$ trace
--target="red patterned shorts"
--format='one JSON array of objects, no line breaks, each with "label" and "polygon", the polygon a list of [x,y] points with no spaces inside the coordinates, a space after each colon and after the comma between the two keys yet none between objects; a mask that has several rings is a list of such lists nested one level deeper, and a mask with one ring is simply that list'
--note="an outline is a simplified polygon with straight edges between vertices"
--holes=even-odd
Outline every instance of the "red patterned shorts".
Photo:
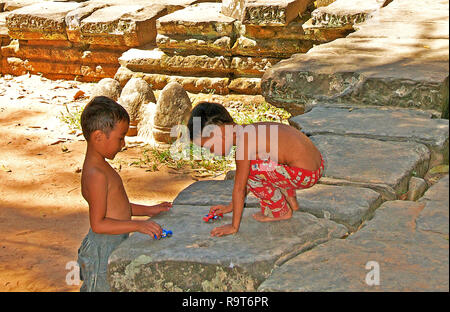
[{"label": "red patterned shorts", "polygon": [[324,161],[322,157],[321,165],[318,170],[314,171],[279,164],[269,160],[252,160],[250,163],[250,173],[248,179],[247,186],[252,193],[260,199],[261,208],[261,212],[266,216],[277,218],[286,214],[289,209],[285,196],[294,197],[296,189],[305,189],[313,186],[322,177],[324,170]]}]

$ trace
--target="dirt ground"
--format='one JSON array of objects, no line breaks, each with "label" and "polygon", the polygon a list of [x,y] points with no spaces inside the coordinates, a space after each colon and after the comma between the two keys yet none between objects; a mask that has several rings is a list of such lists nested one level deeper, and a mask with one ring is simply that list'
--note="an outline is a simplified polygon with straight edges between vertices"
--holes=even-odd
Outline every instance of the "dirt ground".
[{"label": "dirt ground", "polygon": [[[65,267],[71,261],[76,261],[78,247],[89,228],[88,208],[80,193],[80,178],[86,143],[77,133],[72,133],[68,126],[59,119],[60,112],[65,110],[64,104],[72,103],[77,92],[82,90],[87,96],[93,85],[72,81],[52,81],[36,76],[25,75],[20,77],[0,77],[0,231],[1,235],[0,248],[0,291],[78,291],[79,286],[66,285],[66,276],[70,270]],[[123,166],[120,173],[131,201],[144,204],[155,204],[162,201],[172,201],[181,190],[195,181],[189,174],[177,173],[167,167],[155,172],[148,172],[143,169],[135,167]],[[141,154],[141,147],[132,147],[118,154],[117,158],[124,162],[131,162],[138,159]],[[78,100],[79,103],[87,102],[87,98]]]}]

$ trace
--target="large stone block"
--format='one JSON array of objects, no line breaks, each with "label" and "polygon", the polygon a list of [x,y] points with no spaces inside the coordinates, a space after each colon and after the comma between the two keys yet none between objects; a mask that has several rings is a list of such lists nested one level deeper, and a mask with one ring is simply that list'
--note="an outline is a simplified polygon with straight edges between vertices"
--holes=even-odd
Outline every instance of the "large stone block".
[{"label": "large stone block", "polygon": [[239,36],[233,46],[232,49],[233,55],[240,56],[270,57],[273,58],[286,58],[298,53],[305,53],[313,47],[314,42],[310,40],[284,39],[251,39],[243,36]]},{"label": "large stone block", "polygon": [[[156,19],[166,13],[165,5],[151,4],[145,5],[114,5],[96,10],[87,17],[81,20],[79,28],[79,37],[81,42],[91,44],[99,44],[106,45],[135,47],[150,43],[155,43],[156,33]],[[74,35],[74,40],[78,37]]]},{"label": "large stone block", "polygon": [[237,234],[220,238],[210,237],[209,232],[218,224],[230,223],[231,219],[227,214],[221,222],[214,225],[203,222],[202,217],[209,211],[208,207],[200,208],[188,206],[175,206],[166,214],[153,219],[174,232],[173,237],[157,241],[147,235],[136,233],[118,247],[109,257],[108,274],[111,287],[114,291],[255,291],[259,284],[269,276],[274,267],[306,250],[331,239],[342,237],[346,232],[346,228],[329,220],[319,219],[306,213],[295,214],[290,220],[268,224],[259,223],[251,217],[251,211],[244,211],[240,230]]},{"label": "large stone block", "polygon": [[6,18],[6,24],[8,28],[10,37],[17,39],[28,39],[33,40],[37,39],[54,40],[67,40],[65,17],[69,12],[76,9],[82,5],[74,2],[47,2],[41,2],[20,8],[9,13]]},{"label": "large stone block", "polygon": [[325,172],[319,183],[360,186],[371,188],[381,193],[385,199],[392,200],[401,194],[406,192],[408,188],[409,176],[416,175],[422,178],[428,169],[430,157],[430,152],[425,145],[413,142],[388,142],[370,139],[331,135],[315,135],[310,138],[322,153],[325,161]]},{"label": "large stone block", "polygon": [[[319,218],[325,218],[344,225],[351,231],[355,231],[362,222],[371,218],[376,208],[378,208],[382,201],[381,196],[376,192],[370,189],[357,187],[343,186],[316,185],[310,189],[298,190],[296,193],[301,212],[307,212]],[[201,181],[192,184],[178,194],[174,201],[174,205],[186,205],[199,207],[219,205],[228,205],[232,199],[232,194],[234,183],[233,179],[223,181]],[[251,192],[246,199],[246,208],[260,208],[259,200]]]},{"label": "large stone block", "polygon": [[132,49],[126,52],[120,57],[119,62],[122,66],[126,67],[133,71],[137,72],[169,74],[198,75],[217,76],[225,76],[231,72],[231,61],[230,57],[201,55],[189,55],[185,56],[179,55],[169,55],[156,48],[156,49],[147,50],[139,49]]},{"label": "large stone block", "polygon": [[234,19],[226,16],[220,13],[220,3],[201,3],[173,13],[158,19],[157,24],[158,33],[157,40],[158,47],[164,51],[174,53],[188,55],[188,54],[231,55],[231,48],[236,36],[235,31]]},{"label": "large stone block", "polygon": [[348,106],[338,107],[317,105],[308,113],[291,118],[290,123],[308,135],[324,134],[343,135],[377,139],[387,141],[403,141],[401,142],[414,141],[426,145],[431,151],[431,166],[442,163],[448,154],[449,126],[449,121],[444,119],[432,119],[429,113],[418,111],[402,109],[395,109]]},{"label": "large stone block", "polygon": [[273,1],[259,0],[224,0],[222,3],[222,13],[228,16],[230,16],[240,21],[245,24],[264,25],[271,25],[284,26],[301,14],[306,11],[307,7],[311,2],[311,0],[277,0]]},{"label": "large stone block", "polygon": [[448,194],[449,186],[449,176],[447,175],[431,187],[420,200],[421,203],[425,204],[425,208],[422,211],[416,221],[416,228],[424,231],[428,231],[449,236],[449,192]]},{"label": "large stone block", "polygon": [[[271,277],[262,283],[257,291],[398,291],[448,291],[449,287],[448,269],[449,253],[449,246],[448,239],[434,233],[417,231],[414,226],[415,220],[423,207],[420,203],[402,201],[386,202],[377,210],[374,218],[363,229],[343,240],[334,240],[326,243],[296,257],[275,269]],[[378,285],[375,277],[378,269],[379,275]]]},{"label": "large stone block", "polygon": [[[448,10],[448,3],[428,1],[420,6],[410,1],[397,1],[373,13],[373,18],[359,25],[362,35],[357,31],[344,39],[339,39],[332,42],[314,47],[307,54],[294,56],[290,59],[279,63],[265,73],[262,82],[263,94],[268,102],[289,109],[300,108],[308,104],[320,101],[349,102],[356,104],[409,107],[445,111],[448,91],[448,39],[439,39],[448,28],[448,19],[445,15]],[[396,32],[384,26],[388,23],[396,23],[396,28],[404,31]],[[405,12],[416,12],[408,14],[419,19],[417,24],[413,18],[405,19]],[[418,35],[418,29],[427,29],[422,35]],[[376,22],[379,14],[383,15],[382,21]],[[321,9],[329,8],[339,2],[339,0],[329,6]],[[354,6],[354,1],[349,1],[349,6]],[[436,18],[443,22],[438,24]],[[414,30],[409,26],[415,24]],[[369,33],[362,29],[370,29]]]},{"label": "large stone block", "polygon": [[159,74],[154,74],[138,72],[134,72],[125,67],[121,66],[117,71],[114,78],[120,82],[121,86],[125,85],[127,81],[133,77],[141,77],[151,85],[153,90],[162,90],[169,82],[177,82],[183,86],[186,91],[196,93],[209,93],[213,92],[217,94],[228,94],[229,92],[228,86],[230,78],[210,77],[205,77],[183,76]]},{"label": "large stone block", "polygon": [[271,68],[274,65],[280,61],[280,59],[274,58],[249,57],[243,57],[237,56],[232,58],[231,63],[231,68],[235,76],[256,77],[261,77],[267,69]]}]

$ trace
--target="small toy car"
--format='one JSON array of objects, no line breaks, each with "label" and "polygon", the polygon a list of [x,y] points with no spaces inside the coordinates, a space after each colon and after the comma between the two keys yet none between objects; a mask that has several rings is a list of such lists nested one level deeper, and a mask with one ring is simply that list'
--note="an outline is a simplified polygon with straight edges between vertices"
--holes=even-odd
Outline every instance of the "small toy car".
[{"label": "small toy car", "polygon": [[[160,238],[162,238],[171,237],[173,234],[173,232],[169,230],[163,229],[162,232],[162,234]],[[154,238],[157,239],[157,237],[158,236],[154,235]]]},{"label": "small toy car", "polygon": [[213,214],[215,213],[210,213],[206,215],[205,214],[205,218],[204,216],[203,219],[205,222],[216,221],[223,218],[223,214],[222,213],[215,215]]}]

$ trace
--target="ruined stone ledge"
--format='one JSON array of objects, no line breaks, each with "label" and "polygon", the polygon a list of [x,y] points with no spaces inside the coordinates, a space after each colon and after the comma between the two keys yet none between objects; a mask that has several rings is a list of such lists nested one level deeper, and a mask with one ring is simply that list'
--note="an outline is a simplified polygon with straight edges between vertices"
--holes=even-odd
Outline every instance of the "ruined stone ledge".
[{"label": "ruined stone ledge", "polygon": [[430,114],[426,112],[403,109],[390,109],[382,107],[360,107],[349,105],[345,107],[321,106],[317,105],[311,109],[308,113],[291,118],[289,122],[296,127],[309,136],[321,134],[327,134],[367,138],[389,141],[410,142],[412,141],[426,145],[431,152],[430,167],[441,164],[448,161],[449,145],[449,124],[448,120],[442,119],[432,119]]},{"label": "ruined stone ledge", "polygon": [[63,3],[59,2],[43,2],[30,5],[10,12],[6,17],[6,24],[9,31],[9,37],[16,39],[35,39],[58,40],[67,40],[65,17],[69,12],[81,6],[79,3],[71,2],[67,2]]},{"label": "ruined stone ledge", "polygon": [[177,35],[189,37],[190,36],[200,35],[205,38],[216,39],[223,37],[234,38],[234,23],[235,19],[226,16],[220,13],[220,3],[200,3],[175,12],[159,18],[157,22],[157,30],[159,35],[173,36]]},{"label": "ruined stone ledge", "polygon": [[[428,170],[430,158],[430,152],[425,145],[413,142],[398,142],[380,141],[372,139],[359,138],[335,135],[315,135],[310,137],[322,154],[325,161],[325,172],[319,183],[326,184],[359,186],[373,189],[378,192],[387,200],[395,199],[401,194],[405,193],[408,189],[409,180],[412,175],[423,177]],[[389,161],[385,162],[388,157]]]},{"label": "ruined stone ledge", "polygon": [[220,56],[211,57],[206,55],[191,55],[187,56],[177,55],[168,55],[159,49],[156,48],[147,50],[139,49],[132,49],[124,53],[119,59],[119,63],[124,67],[136,72],[153,73],[168,74],[197,75],[216,76],[223,77],[232,72],[231,66],[231,58]]},{"label": "ruined stone ledge", "polygon": [[269,25],[280,26],[284,26],[294,19],[300,14],[304,13],[307,9],[311,1],[309,0],[288,0],[284,1],[280,0],[269,1],[261,0],[253,0],[249,1],[237,0],[226,0],[222,2],[222,13],[232,17],[245,24],[250,24],[262,26]]},{"label": "ruined stone ledge", "polygon": [[152,87],[152,89],[161,90],[169,83],[174,81],[180,83],[187,92],[200,93],[208,93],[213,92],[224,95],[229,93],[228,85],[230,79],[228,78],[193,77],[158,74],[153,74],[138,72],[134,72],[122,66],[118,70],[114,78],[120,82],[121,86],[124,86],[128,80],[134,77],[140,77],[147,81]]},{"label": "ruined stone ledge", "polygon": [[240,231],[234,235],[218,238],[210,237],[209,233],[215,225],[230,223],[231,217],[227,215],[219,223],[211,224],[205,223],[201,218],[209,211],[209,207],[174,206],[171,211],[153,219],[164,227],[173,231],[173,237],[157,241],[147,235],[136,233],[119,246],[110,256],[108,266],[108,274],[111,287],[114,291],[255,291],[261,282],[270,276],[271,270],[294,256],[317,245],[334,238],[339,238],[346,234],[346,228],[329,220],[319,219],[307,213],[296,213],[290,220],[268,224],[259,223],[251,217],[251,211],[244,210]]},{"label": "ruined stone ledge", "polygon": [[231,56],[232,52],[231,49],[233,42],[231,38],[227,36],[215,38],[212,39],[200,36],[189,36],[171,35],[169,36],[158,34],[156,38],[156,46],[163,51],[171,54],[188,55],[200,55],[204,54],[212,56],[218,55],[219,56]]},{"label": "ruined stone ledge", "polygon": [[238,56],[254,56],[261,57],[282,58],[286,58],[298,53],[305,53],[313,47],[314,42],[309,40],[300,40],[278,39],[252,39],[240,36],[236,41],[232,48],[233,55]]}]

